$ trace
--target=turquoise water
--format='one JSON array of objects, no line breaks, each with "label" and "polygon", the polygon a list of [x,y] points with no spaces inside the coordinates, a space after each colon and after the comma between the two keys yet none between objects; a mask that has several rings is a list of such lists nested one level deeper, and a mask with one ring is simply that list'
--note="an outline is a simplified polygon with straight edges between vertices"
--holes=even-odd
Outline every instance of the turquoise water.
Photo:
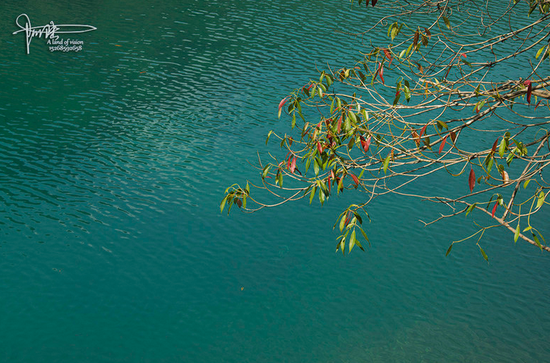
[{"label": "turquoise water", "polygon": [[[491,262],[487,265],[473,242],[455,246],[450,257],[443,257],[450,242],[475,230],[471,220],[460,218],[424,229],[417,218],[438,216],[433,206],[403,198],[379,200],[370,211],[373,221],[367,227],[373,245],[366,253],[334,254],[336,233],[330,228],[351,194],[317,208],[301,203],[249,215],[219,215],[219,203],[227,185],[258,177],[252,165],[269,129],[285,130],[286,124],[276,120],[277,104],[289,91],[316,76],[315,65],[350,63],[364,47],[359,39],[336,33],[334,29],[359,30],[374,15],[351,12],[347,1],[330,2],[285,0],[274,2],[240,1],[95,1],[8,1],[1,4],[0,67],[2,78],[0,93],[0,260],[0,362],[393,362],[413,361],[526,362],[550,360],[546,339],[550,330],[547,256],[521,242],[514,246],[511,235],[497,230],[482,240]],[[98,30],[77,36],[85,42],[79,53],[49,53],[43,39],[34,38],[27,56],[22,34],[13,35],[15,17],[26,12],[34,24],[93,24]],[[453,179],[425,187],[456,188]]]}]

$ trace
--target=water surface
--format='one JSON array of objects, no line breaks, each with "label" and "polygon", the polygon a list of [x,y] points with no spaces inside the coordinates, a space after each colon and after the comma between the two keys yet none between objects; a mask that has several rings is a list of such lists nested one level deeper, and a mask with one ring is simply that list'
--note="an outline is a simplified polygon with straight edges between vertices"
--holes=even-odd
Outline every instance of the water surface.
[{"label": "water surface", "polygon": [[[334,32],[337,28],[352,31],[372,21],[373,12],[353,12],[348,2],[292,1],[76,1],[38,2],[6,1],[0,7],[2,30],[0,34],[0,68],[3,76],[0,92],[0,255],[3,262],[0,268],[0,360],[10,362],[260,362],[544,361],[550,358],[545,338],[550,331],[546,256],[499,230],[484,238],[484,248],[492,260],[485,264],[473,242],[454,247],[451,257],[443,257],[451,238],[476,230],[471,220],[460,218],[425,229],[418,221],[419,212],[433,218],[439,211],[426,204],[402,198],[379,200],[370,211],[374,221],[366,227],[373,247],[347,256],[334,255],[336,233],[330,227],[351,195],[332,201],[321,208],[299,203],[250,215],[219,215],[219,203],[227,185],[258,177],[253,164],[269,129],[285,130],[286,124],[276,119],[277,104],[287,93],[316,76],[315,66],[348,64],[367,48],[360,39]],[[27,56],[22,35],[11,35],[16,16],[26,12],[36,25],[50,22],[94,25],[98,30],[79,36],[85,43],[82,53],[50,53],[42,39],[34,38]],[[452,179],[441,184],[453,189]]]}]

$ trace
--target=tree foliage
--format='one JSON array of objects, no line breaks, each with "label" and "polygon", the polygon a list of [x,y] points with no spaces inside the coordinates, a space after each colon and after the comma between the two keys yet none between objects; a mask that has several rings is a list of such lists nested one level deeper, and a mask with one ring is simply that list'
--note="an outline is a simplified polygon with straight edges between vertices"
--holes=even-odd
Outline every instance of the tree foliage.
[{"label": "tree foliage", "polygon": [[[376,198],[391,195],[403,195],[443,204],[449,208],[449,212],[426,224],[465,214],[471,218],[484,213],[493,221],[464,239],[476,238],[482,257],[488,259],[478,240],[489,228],[502,227],[509,230],[514,241],[523,240],[543,250],[550,251],[539,228],[532,223],[532,217],[548,204],[546,198],[550,187],[544,176],[550,153],[549,59],[550,55],[550,0],[508,1],[438,0],[429,1],[385,0],[358,1],[354,5],[354,11],[380,13],[379,21],[358,35],[368,40],[368,50],[357,63],[345,68],[319,70],[319,77],[297,88],[278,104],[278,115],[287,114],[293,130],[283,136],[271,131],[267,139],[277,139],[283,151],[281,159],[275,156],[268,162],[259,159],[260,183],[247,182],[245,189],[236,184],[228,188],[221,204],[222,211],[235,205],[250,212],[304,198],[325,203],[330,196],[349,189],[358,192],[356,202],[342,212],[335,225],[340,231],[335,250],[350,251],[368,238],[363,225],[369,203]],[[460,179],[465,189],[443,192],[435,190],[417,195],[415,187],[443,172]],[[252,195],[255,188],[267,191],[277,200],[273,202],[262,201]],[[369,35],[382,30],[385,34],[385,44],[372,44]],[[446,251],[451,252],[455,240]]]}]

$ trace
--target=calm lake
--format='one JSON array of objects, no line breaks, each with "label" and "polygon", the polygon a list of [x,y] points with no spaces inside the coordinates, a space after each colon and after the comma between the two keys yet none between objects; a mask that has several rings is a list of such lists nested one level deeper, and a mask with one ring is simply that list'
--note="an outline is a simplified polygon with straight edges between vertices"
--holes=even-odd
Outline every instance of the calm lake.
[{"label": "calm lake", "polygon": [[[281,0],[277,1],[101,0],[20,1],[8,0],[0,3],[0,123],[0,362],[428,362],[550,362],[547,337],[550,333],[550,298],[548,256],[499,229],[486,234],[482,241],[491,263],[482,259],[474,240],[454,246],[451,256],[444,257],[450,242],[476,231],[472,220],[461,217],[425,228],[419,219],[429,220],[442,211],[427,203],[403,198],[380,199],[369,210],[373,222],[366,225],[372,247],[344,256],[334,253],[338,233],[331,228],[342,208],[353,199],[352,192],[321,206],[301,202],[253,214],[220,214],[219,204],[228,185],[259,179],[256,153],[277,152],[277,144],[264,146],[268,130],[286,131],[288,120],[277,120],[277,104],[291,91],[318,76],[315,67],[351,65],[368,42],[336,31],[358,31],[378,18],[372,9],[359,11],[346,0],[316,1]],[[24,33],[11,34],[18,30],[15,19],[25,13],[34,26],[54,24],[92,25],[98,30],[61,37],[84,41],[80,52],[51,51],[44,38],[33,37],[27,55]],[[434,182],[438,188],[468,188],[451,179]]]}]

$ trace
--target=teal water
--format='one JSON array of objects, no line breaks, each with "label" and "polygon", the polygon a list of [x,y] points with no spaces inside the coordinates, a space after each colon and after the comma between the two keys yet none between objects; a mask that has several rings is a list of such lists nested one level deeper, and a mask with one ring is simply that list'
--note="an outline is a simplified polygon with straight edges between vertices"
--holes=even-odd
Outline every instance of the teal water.
[{"label": "teal water", "polygon": [[[366,253],[334,254],[336,233],[330,228],[351,194],[320,207],[299,203],[251,215],[219,213],[219,203],[227,185],[258,177],[252,165],[269,129],[285,130],[286,124],[276,119],[277,104],[289,91],[316,76],[315,65],[349,64],[364,47],[359,39],[336,33],[335,29],[355,30],[372,20],[370,13],[352,13],[347,1],[330,2],[286,0],[274,2],[240,1],[5,1],[1,4],[0,67],[2,78],[0,93],[0,329],[0,362],[403,362],[407,361],[530,362],[550,360],[546,338],[550,331],[547,256],[527,245],[513,243],[511,235],[497,230],[482,240],[491,262],[487,265],[473,242],[455,246],[450,257],[443,257],[450,242],[475,230],[471,220],[460,218],[424,229],[418,219],[437,216],[440,209],[401,197],[379,201],[370,209],[373,220],[367,227],[373,245]],[[85,42],[82,53],[50,53],[42,39],[34,38],[27,56],[22,35],[13,35],[16,16],[26,12],[36,26],[50,22],[90,24],[98,30],[78,36]],[[425,187],[456,188],[453,179]]]}]

